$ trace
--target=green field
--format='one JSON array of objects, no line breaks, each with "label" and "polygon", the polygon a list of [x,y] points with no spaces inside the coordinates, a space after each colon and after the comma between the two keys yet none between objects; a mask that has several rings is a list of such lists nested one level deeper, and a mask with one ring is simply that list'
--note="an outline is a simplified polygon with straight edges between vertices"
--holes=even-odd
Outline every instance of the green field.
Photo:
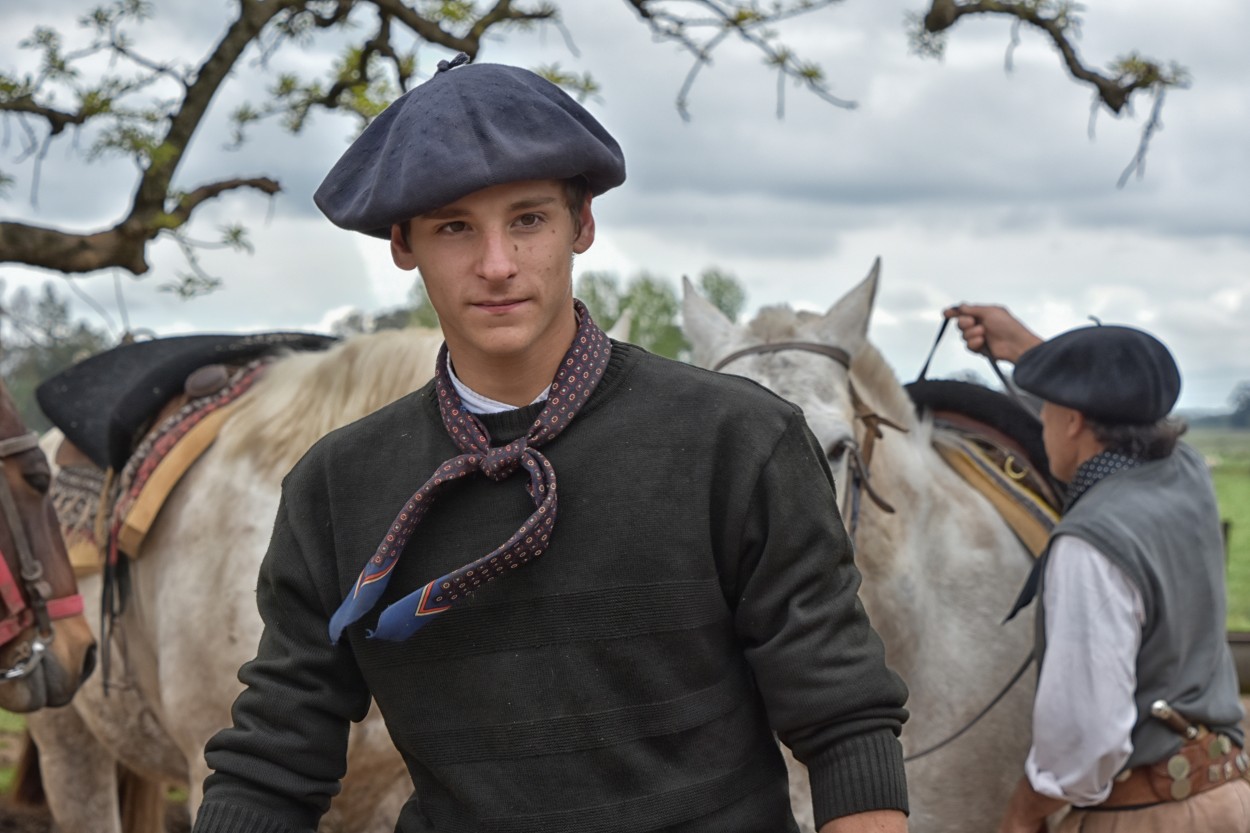
[{"label": "green field", "polygon": [[1230,630],[1250,630],[1250,431],[1237,431],[1222,429],[1192,429],[1186,436],[1186,440],[1204,454],[1212,465],[1212,471],[1223,519],[1229,524],[1227,589],[1228,593],[1228,626]]}]

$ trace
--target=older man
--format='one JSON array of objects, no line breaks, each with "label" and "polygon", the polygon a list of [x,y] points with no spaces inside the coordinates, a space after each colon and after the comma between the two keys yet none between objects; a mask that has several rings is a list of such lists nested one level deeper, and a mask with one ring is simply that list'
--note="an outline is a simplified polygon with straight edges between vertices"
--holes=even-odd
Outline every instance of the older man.
[{"label": "older man", "polygon": [[1072,330],[1044,342],[1001,307],[962,305],[946,312],[958,322],[970,349],[1015,362],[1014,383],[1042,399],[1043,437],[1053,475],[1069,484],[1066,511],[1019,602],[1039,598],[1036,632],[1040,670],[1034,711],[1032,748],[1000,828],[1001,833],[1039,833],[1051,813],[1075,804],[1059,829],[1068,833],[1247,833],[1250,829],[1250,797],[1236,674],[1226,640],[1224,562],[1218,507],[1202,456],[1178,441],[1185,425],[1168,416],[1180,392],[1180,373],[1168,348],[1148,333],[1129,327],[1097,326]]},{"label": "older man", "polygon": [[906,689],[883,662],[883,649],[856,596],[859,581],[823,454],[796,408],[746,380],[701,371],[608,339],[572,294],[572,260],[596,238],[590,200],[625,179],[618,143],[579,105],[543,78],[518,68],[452,62],[381,114],[337,163],[316,195],[319,207],[339,226],[387,239],[396,266],[420,271],[446,340],[434,381],[418,392],[322,440],[289,475],[257,591],[265,629],[257,657],[243,668],[233,724],[208,745],[209,778],[195,833],[287,833],[313,830],[342,777],[347,728],[376,698],[417,789],[398,819],[398,833],[475,831],[748,833],[795,830],[776,733],[810,769],[816,820],[824,833],[905,830],[906,792],[899,741]]}]

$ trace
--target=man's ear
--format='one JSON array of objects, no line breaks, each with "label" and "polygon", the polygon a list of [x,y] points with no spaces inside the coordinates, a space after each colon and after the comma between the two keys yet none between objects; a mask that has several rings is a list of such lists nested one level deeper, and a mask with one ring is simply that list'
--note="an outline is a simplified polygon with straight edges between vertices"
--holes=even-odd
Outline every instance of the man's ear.
[{"label": "man's ear", "polygon": [[1076,409],[1068,409],[1068,421],[1065,427],[1067,437],[1073,439],[1081,435],[1087,429],[1087,422],[1084,414]]},{"label": "man's ear", "polygon": [[595,238],[595,222],[591,208],[591,197],[588,196],[579,211],[580,230],[573,243],[573,252],[580,255],[589,249]]},{"label": "man's ear", "polygon": [[410,232],[410,227],[399,224],[393,224],[391,228],[390,247],[393,261],[398,268],[411,271],[417,267],[416,260],[406,232]]}]

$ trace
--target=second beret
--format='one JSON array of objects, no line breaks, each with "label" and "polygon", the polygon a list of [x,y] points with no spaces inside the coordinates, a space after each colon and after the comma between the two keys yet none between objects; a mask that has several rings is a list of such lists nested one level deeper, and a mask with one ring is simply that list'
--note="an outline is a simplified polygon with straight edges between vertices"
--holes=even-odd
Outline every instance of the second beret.
[{"label": "second beret", "polygon": [[1178,366],[1168,348],[1155,337],[1139,329],[1121,326],[1092,326],[1070,330],[1027,350],[1017,361],[1012,379],[1019,387],[1048,401],[1074,409],[1094,419],[1113,424],[1149,424],[1166,417],[1178,399],[1181,382]]}]

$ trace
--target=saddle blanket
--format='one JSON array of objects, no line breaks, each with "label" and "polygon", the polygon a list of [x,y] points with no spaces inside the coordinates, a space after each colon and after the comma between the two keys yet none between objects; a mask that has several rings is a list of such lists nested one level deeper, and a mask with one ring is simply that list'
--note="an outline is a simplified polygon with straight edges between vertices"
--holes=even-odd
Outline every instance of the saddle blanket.
[{"label": "saddle blanket", "polygon": [[89,465],[62,466],[53,483],[52,496],[75,573],[80,577],[101,572],[106,557],[113,564],[121,552],[134,559],[140,556],[144,542],[165,502],[183,476],[212,444],[244,394],[260,378],[270,360],[262,358],[239,369],[220,391],[188,402],[146,434],[118,478]]},{"label": "saddle blanket", "polygon": [[1057,502],[1028,460],[982,436],[955,430],[934,430],[934,446],[952,468],[991,503],[1035,558],[1040,557],[1047,545],[1050,535],[1060,516]]}]

